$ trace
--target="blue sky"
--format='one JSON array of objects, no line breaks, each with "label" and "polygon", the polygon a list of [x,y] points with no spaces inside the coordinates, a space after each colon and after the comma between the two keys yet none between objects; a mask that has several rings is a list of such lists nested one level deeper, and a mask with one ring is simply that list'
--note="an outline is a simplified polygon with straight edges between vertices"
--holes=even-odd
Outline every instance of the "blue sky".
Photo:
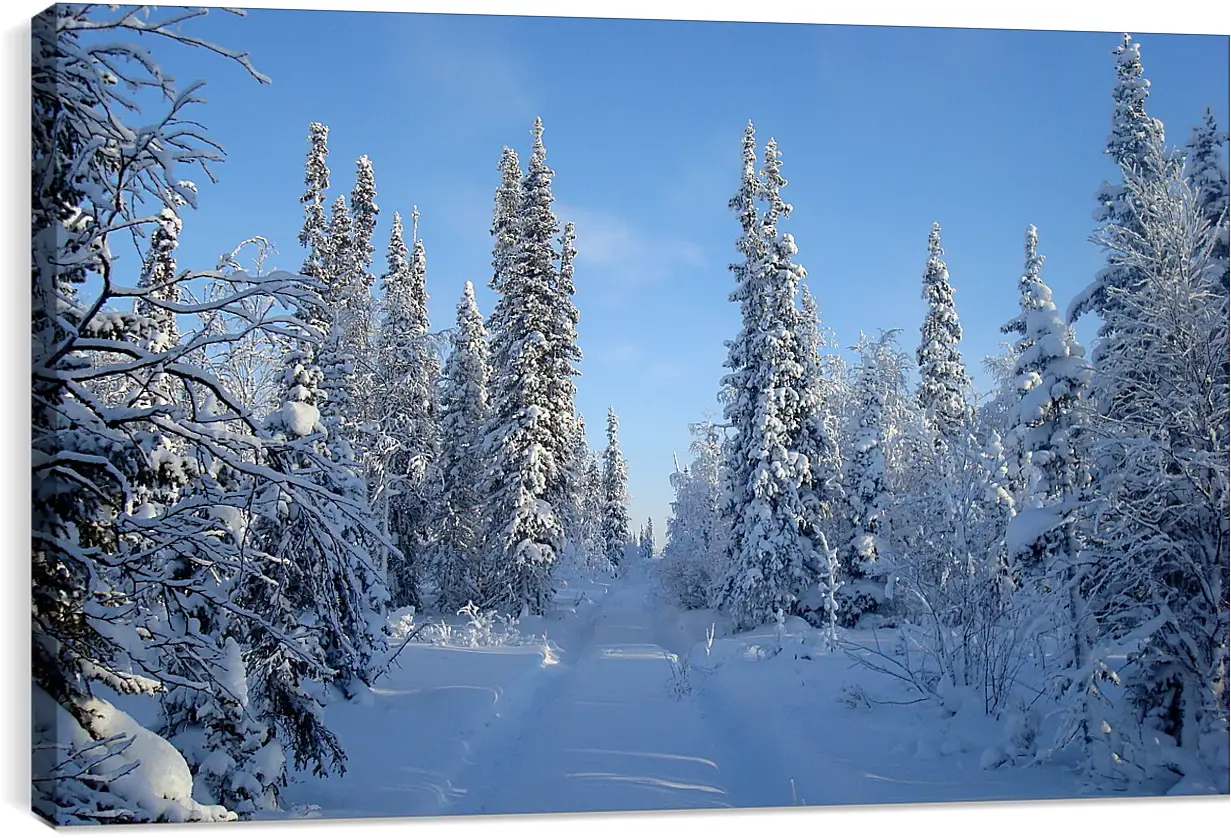
[{"label": "blue sky", "polygon": [[[483,313],[491,312],[489,225],[501,146],[510,145],[526,156],[533,117],[542,116],[560,220],[577,222],[577,292],[583,360],[578,399],[594,447],[602,447],[607,404],[619,413],[636,527],[652,515],[660,544],[671,497],[672,452],[686,460],[689,423],[714,410],[726,339],[737,332],[737,306],[727,301],[738,223],[725,206],[738,177],[740,135],[752,118],[760,141],[778,139],[794,214],[782,227],[794,234],[824,321],[844,346],[879,328],[901,327],[903,348],[914,350],[924,309],[919,290],[930,223],[939,220],[965,336],[961,347],[975,379],[986,386],[980,360],[1000,346],[999,325],[1014,313],[1025,225],[1038,225],[1046,279],[1062,305],[1087,283],[1102,259],[1089,238],[1095,188],[1115,172],[1102,154],[1109,124],[1117,33],[1096,33],[256,10],[241,19],[215,11],[192,31],[231,48],[245,50],[273,83],[260,86],[237,68],[204,53],[162,48],[163,65],[182,81],[208,80],[198,117],[230,155],[215,184],[201,184],[200,209],[186,214],[180,265],[204,268],[249,235],[264,235],[279,247],[272,266],[295,270],[303,258],[296,242],[308,122],[329,124],[333,195],[351,190],[358,155],[373,158],[381,209],[377,241],[380,263],[393,212],[420,207],[433,328],[449,328],[464,280],[474,281]],[[1228,37],[1137,34],[1151,88],[1148,110],[1165,122],[1170,141],[1183,143],[1208,104],[1227,126]]]}]

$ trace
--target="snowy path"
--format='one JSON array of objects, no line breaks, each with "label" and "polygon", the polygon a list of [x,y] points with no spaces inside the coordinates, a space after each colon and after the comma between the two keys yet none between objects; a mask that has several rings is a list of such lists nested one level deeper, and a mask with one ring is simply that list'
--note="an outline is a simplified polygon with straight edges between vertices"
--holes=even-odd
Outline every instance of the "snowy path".
[{"label": "snowy path", "polygon": [[670,691],[672,676],[664,648],[655,644],[643,586],[623,583],[605,600],[588,634],[588,642],[577,651],[557,687],[522,721],[517,736],[502,759],[478,764],[473,775],[458,782],[475,790],[459,797],[449,812],[461,814],[704,808],[740,805],[730,800],[725,778],[716,757],[719,751],[703,720],[690,701],[677,699]]},{"label": "snowy path", "polygon": [[669,629],[670,613],[655,614],[647,578],[635,571],[617,583],[581,636],[575,652],[565,656],[552,687],[539,692],[526,714],[509,719],[506,735],[478,752],[475,766],[457,781],[458,795],[444,813],[474,814],[880,803],[1063,797],[1076,792],[1071,778],[1053,770],[986,771],[979,766],[978,734],[910,707],[888,708],[866,715],[842,706],[837,699],[842,683],[872,674],[850,671],[850,661],[838,653],[802,660],[789,648],[773,658],[761,656],[778,645],[772,628],[717,641],[712,659],[694,647],[689,691],[678,695],[667,655],[672,651],[684,657],[704,632],[694,629],[685,637]]},{"label": "snowy path", "polygon": [[[942,718],[927,704],[912,706],[900,683],[852,664],[843,653],[815,649],[816,633],[797,620],[780,643],[772,627],[716,640],[708,655],[702,641],[715,615],[656,606],[645,573],[637,568],[613,583],[581,583],[562,591],[558,612],[529,622],[528,633],[546,632],[551,650],[538,641],[520,646],[469,648],[411,645],[402,657],[403,666],[379,686],[370,706],[338,705],[328,709],[351,759],[345,777],[302,777],[289,800],[331,817],[613,811],[1072,797],[1078,793],[1075,778],[1063,769],[1026,766],[987,771],[979,765],[983,748],[999,736],[998,724],[983,716]],[[899,703],[858,711],[837,700],[847,681]],[[667,655],[690,656],[693,664],[688,689],[681,690]]]}]

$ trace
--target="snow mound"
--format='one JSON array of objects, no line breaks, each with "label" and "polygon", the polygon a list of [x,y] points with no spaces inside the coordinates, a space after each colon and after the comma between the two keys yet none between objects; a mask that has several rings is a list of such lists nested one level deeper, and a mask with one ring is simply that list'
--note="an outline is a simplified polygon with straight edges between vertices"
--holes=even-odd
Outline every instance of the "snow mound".
[{"label": "snow mound", "polygon": [[33,771],[35,777],[51,777],[56,765],[68,754],[77,753],[111,740],[102,759],[82,760],[81,778],[92,777],[107,790],[93,803],[114,814],[125,813],[123,820],[173,822],[230,821],[238,817],[223,806],[201,804],[192,798],[193,776],[182,755],[169,743],[108,702],[98,698],[87,699],[83,705],[93,736],[69,713],[45,692],[35,686],[33,695],[35,755]]}]

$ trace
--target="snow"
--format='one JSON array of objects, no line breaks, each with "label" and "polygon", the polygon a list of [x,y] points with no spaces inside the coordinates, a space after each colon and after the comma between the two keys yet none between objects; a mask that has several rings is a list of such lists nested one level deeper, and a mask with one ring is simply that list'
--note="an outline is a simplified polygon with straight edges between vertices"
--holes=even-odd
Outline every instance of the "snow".
[{"label": "snow", "polygon": [[320,410],[312,405],[297,401],[287,401],[283,403],[281,414],[284,422],[289,431],[297,437],[304,437],[310,435],[319,423],[321,418]]},{"label": "snow", "polygon": [[[651,561],[629,567],[619,580],[566,580],[546,616],[523,619],[519,627],[528,644],[479,647],[412,642],[400,655],[396,667],[375,685],[370,709],[340,702],[326,708],[326,721],[341,735],[350,759],[342,777],[317,778],[302,774],[288,790],[288,811],[340,817],[680,809],[1073,797],[1079,793],[1078,779],[1064,768],[1015,762],[1003,725],[970,707],[952,713],[915,699],[899,681],[863,668],[853,669],[847,653],[828,650],[821,633],[797,618],[732,636],[727,618],[708,610],[681,611],[663,602],[654,586]],[[845,699],[855,678],[868,703],[853,707]],[[844,636],[850,643],[871,644],[871,630],[854,630]]]},{"label": "snow", "polygon": [[1063,520],[1063,514],[1054,508],[1024,508],[1018,510],[1007,529],[1006,544],[1011,554],[1025,553],[1031,545],[1040,541],[1046,533],[1057,528]]},{"label": "snow", "polygon": [[[95,734],[104,739],[117,736],[130,737],[131,741],[121,754],[107,757],[93,770],[99,774],[120,770],[129,764],[135,764],[133,770],[110,781],[110,790],[126,800],[135,802],[151,819],[171,822],[233,820],[235,816],[220,806],[202,805],[192,799],[193,777],[182,755],[167,741],[151,732],[127,714],[101,698],[90,698],[83,703],[84,710],[91,715],[91,726]],[[81,741],[81,736],[70,736],[76,745]],[[64,714],[60,721],[72,718]]]},{"label": "snow", "polygon": [[247,705],[248,687],[246,673],[242,658],[242,648],[234,637],[227,637],[224,643],[223,656],[219,666],[218,679],[219,686],[227,692],[229,696],[238,698],[243,705]]}]

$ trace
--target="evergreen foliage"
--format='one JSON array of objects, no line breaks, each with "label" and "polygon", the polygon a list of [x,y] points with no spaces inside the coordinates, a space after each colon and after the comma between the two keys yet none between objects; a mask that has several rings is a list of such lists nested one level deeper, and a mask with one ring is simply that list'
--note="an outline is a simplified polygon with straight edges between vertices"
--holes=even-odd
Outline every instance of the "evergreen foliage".
[{"label": "evergreen foliage", "polygon": [[627,467],[619,445],[619,423],[613,407],[609,408],[607,424],[607,444],[603,456],[602,485],[602,531],[603,553],[610,566],[618,568],[623,564],[628,547],[633,543],[628,508]]},{"label": "evergreen foliage", "polygon": [[427,304],[425,247],[417,234],[418,209],[412,210],[412,249],[408,252],[402,219],[395,212],[387,256],[387,271],[382,278],[384,292],[383,317],[376,341],[376,368],[379,373],[379,410],[376,414],[381,436],[383,500],[389,531],[395,538],[401,554],[392,558],[389,573],[394,607],[423,606],[419,583],[425,573],[442,510],[439,500],[445,473],[441,470],[440,383],[441,366],[430,332]]},{"label": "evergreen foliage", "polygon": [[535,119],[531,160],[520,185],[516,185],[517,159],[507,148],[501,162],[502,182],[497,192],[493,228],[493,289],[501,295],[490,318],[492,377],[490,390],[491,412],[485,440],[485,456],[489,463],[484,489],[490,511],[484,549],[500,556],[502,578],[499,608],[542,613],[553,591],[553,567],[565,544],[560,504],[565,492],[565,469],[575,442],[573,365],[580,357],[570,325],[577,322],[571,301],[571,238],[565,238],[564,279],[554,243],[560,231],[554,214],[551,187],[554,172],[547,166],[541,119]]},{"label": "evergreen foliage", "polygon": [[968,431],[973,415],[967,396],[971,389],[971,382],[957,346],[962,334],[941,242],[939,223],[934,223],[929,234],[927,266],[923,280],[923,298],[928,302],[928,310],[921,328],[921,341],[916,353],[920,376],[918,398],[928,420],[943,440],[961,439]]},{"label": "evergreen foliage", "polygon": [[442,519],[440,523],[439,565],[441,606],[442,610],[455,611],[470,601],[484,605],[498,594],[491,584],[496,572],[481,549],[482,517],[485,504],[479,489],[483,463],[481,455],[482,430],[488,419],[488,384],[489,376],[487,333],[475,300],[473,284],[467,282],[457,309],[457,323],[441,386],[440,412],[442,437],[440,471],[443,480]]}]

